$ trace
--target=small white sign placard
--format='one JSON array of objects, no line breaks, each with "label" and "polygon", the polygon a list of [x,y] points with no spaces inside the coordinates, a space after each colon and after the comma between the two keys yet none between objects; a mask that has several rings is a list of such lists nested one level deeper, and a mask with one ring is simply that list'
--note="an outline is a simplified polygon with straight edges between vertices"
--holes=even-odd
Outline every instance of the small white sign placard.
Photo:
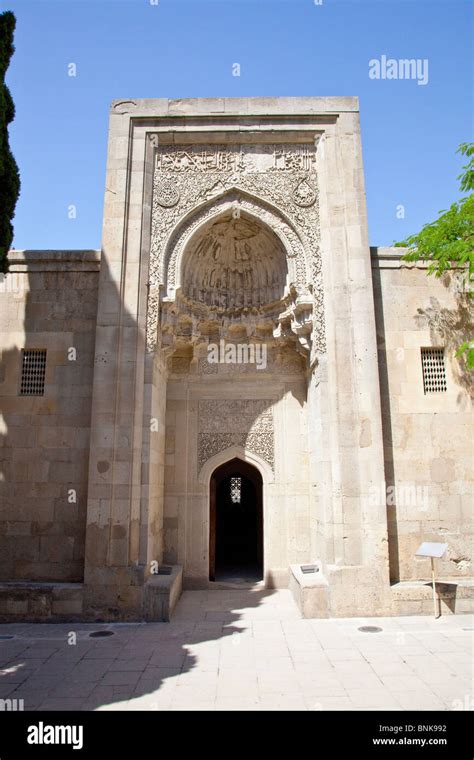
[{"label": "small white sign placard", "polygon": [[444,554],[448,546],[448,543],[432,542],[423,542],[418,549],[415,554],[415,556],[431,557],[436,558],[441,558]]}]

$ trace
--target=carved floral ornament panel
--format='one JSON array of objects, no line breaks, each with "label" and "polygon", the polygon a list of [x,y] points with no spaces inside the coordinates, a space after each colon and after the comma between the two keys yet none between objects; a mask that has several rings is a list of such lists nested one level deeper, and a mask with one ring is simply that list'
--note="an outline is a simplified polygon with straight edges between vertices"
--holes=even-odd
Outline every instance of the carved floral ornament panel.
[{"label": "carved floral ornament panel", "polygon": [[312,144],[204,145],[194,146],[158,145],[154,135],[150,135],[155,152],[147,325],[147,348],[152,351],[156,343],[160,286],[165,285],[168,296],[174,297],[174,291],[179,285],[181,257],[187,244],[199,227],[215,216],[237,208],[268,225],[282,241],[298,292],[304,294],[311,290],[313,299],[314,345],[319,354],[325,351],[324,321],[317,180],[315,167],[316,149]]},{"label": "carved floral ornament panel", "polygon": [[237,445],[258,455],[274,469],[274,445],[273,400],[250,400],[226,400],[200,401],[198,407],[199,428],[198,433],[198,459],[200,469],[206,461],[227,448]]}]

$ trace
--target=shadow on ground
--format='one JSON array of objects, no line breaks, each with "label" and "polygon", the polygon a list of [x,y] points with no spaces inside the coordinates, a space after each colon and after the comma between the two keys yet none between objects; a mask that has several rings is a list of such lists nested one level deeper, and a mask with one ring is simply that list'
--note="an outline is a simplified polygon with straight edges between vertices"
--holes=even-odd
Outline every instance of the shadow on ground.
[{"label": "shadow on ground", "polygon": [[[264,657],[265,646],[255,648],[252,636],[252,625],[260,622],[271,627],[271,621],[300,620],[300,615],[289,593],[263,589],[185,592],[177,607],[171,623],[123,624],[5,624],[0,627],[0,635],[14,635],[14,639],[0,641],[0,663],[4,673],[0,677],[0,699],[24,700],[24,710],[86,710],[119,708],[153,710],[169,709],[178,697],[181,709],[203,709],[215,699],[218,669],[228,670],[230,682],[234,671],[237,682],[247,663],[253,666],[257,655]],[[220,694],[224,701],[227,695],[230,703],[236,699],[252,698],[251,687],[247,695],[240,694],[237,684]],[[102,638],[89,638],[92,631],[113,631],[113,635]],[[184,681],[178,688],[178,680]]]}]

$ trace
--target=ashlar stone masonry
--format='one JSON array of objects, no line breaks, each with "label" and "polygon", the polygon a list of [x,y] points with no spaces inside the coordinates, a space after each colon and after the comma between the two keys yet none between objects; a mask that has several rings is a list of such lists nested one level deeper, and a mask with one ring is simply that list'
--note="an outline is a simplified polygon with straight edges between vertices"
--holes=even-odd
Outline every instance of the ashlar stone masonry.
[{"label": "ashlar stone masonry", "polygon": [[[447,554],[437,563],[443,612],[466,612],[472,603],[472,510],[469,464],[472,384],[453,352],[469,318],[461,281],[428,279],[425,266],[402,262],[403,249],[369,248],[358,99],[310,97],[115,101],[111,108],[102,247],[100,251],[12,251],[9,276],[1,283],[1,406],[0,619],[168,620],[181,588],[210,589],[256,582],[269,588],[291,588],[305,616],[360,616],[431,612],[430,564],[413,556],[421,540],[448,542]],[[45,389],[38,396],[19,393],[25,350],[46,349]],[[209,361],[209,347],[241,346],[265,352],[265,361]],[[427,391],[428,373],[440,376],[440,390]]]}]

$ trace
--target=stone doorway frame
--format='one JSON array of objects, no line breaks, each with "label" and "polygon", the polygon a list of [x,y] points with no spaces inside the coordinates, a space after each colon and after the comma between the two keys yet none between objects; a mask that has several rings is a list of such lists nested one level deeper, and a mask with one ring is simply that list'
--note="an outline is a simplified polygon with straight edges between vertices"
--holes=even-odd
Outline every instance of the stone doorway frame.
[{"label": "stone doorway frame", "polygon": [[[265,528],[268,523],[268,516],[273,504],[273,496],[274,474],[270,465],[257,455],[244,449],[240,446],[235,445],[220,452],[206,462],[199,473],[198,482],[204,486],[204,497],[206,506],[207,522],[206,530],[207,536],[207,559],[209,567],[210,549],[210,514],[211,480],[214,473],[219,467],[237,459],[241,462],[253,466],[259,473],[262,479],[262,514],[263,534],[263,580],[265,584],[268,568],[269,546],[269,535]],[[215,583],[209,580],[209,584]]]},{"label": "stone doorway frame", "polygon": [[264,499],[263,478],[258,468],[239,458],[233,458],[214,469],[210,477],[209,500],[209,582],[215,582],[217,547],[217,489],[222,481],[237,472],[252,482],[255,489],[255,509],[258,521],[257,532],[257,553],[258,563],[261,568],[263,579],[264,555],[264,520],[263,507]]}]

